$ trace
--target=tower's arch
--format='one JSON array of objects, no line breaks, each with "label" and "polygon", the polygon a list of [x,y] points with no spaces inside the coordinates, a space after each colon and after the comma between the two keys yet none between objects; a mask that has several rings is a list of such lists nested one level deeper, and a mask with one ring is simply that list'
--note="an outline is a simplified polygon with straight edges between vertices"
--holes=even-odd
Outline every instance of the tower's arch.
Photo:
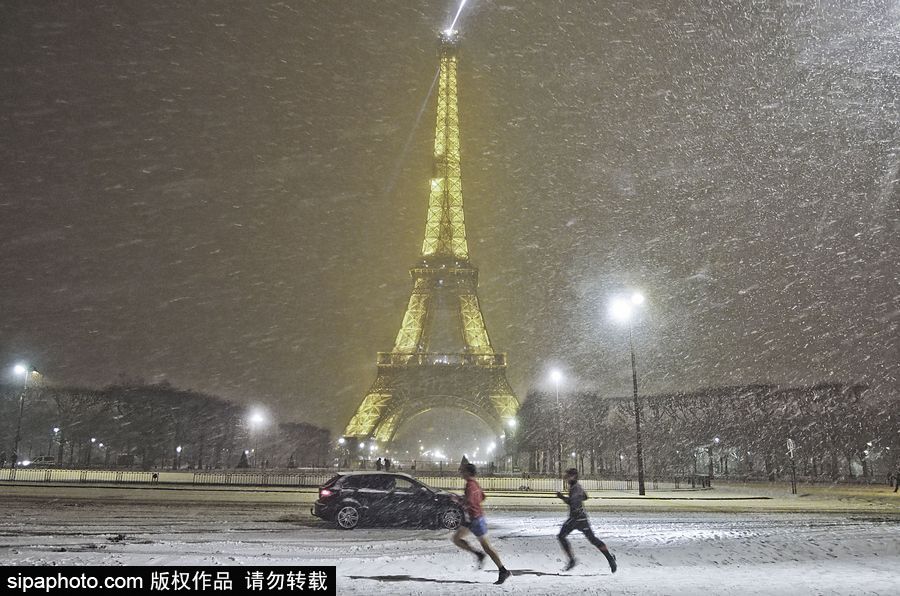
[{"label": "tower's arch", "polygon": [[453,460],[460,452],[470,457],[478,453],[477,447],[483,448],[502,439],[502,435],[497,435],[495,429],[480,417],[465,410],[447,405],[423,410],[402,421],[397,427],[390,445],[391,452],[400,454],[406,451],[407,459],[415,459],[419,456],[428,457],[424,452],[431,451],[436,448],[447,449],[444,453]]},{"label": "tower's arch", "polygon": [[398,406],[390,409],[376,427],[374,437],[380,442],[392,442],[401,428],[412,423],[415,418],[427,412],[437,409],[455,409],[463,411],[481,421],[493,434],[498,435],[503,432],[503,422],[497,415],[495,409],[485,407],[484,400],[457,395],[447,395],[435,394],[424,398],[406,399],[397,399]]}]

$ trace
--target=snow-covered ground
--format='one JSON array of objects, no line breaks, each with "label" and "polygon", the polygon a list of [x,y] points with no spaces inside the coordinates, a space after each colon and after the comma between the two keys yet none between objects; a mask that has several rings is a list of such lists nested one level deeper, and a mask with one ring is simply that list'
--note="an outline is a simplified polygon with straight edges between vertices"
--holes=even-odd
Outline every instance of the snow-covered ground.
[{"label": "snow-covered ground", "polygon": [[618,556],[619,572],[612,576],[602,556],[577,532],[571,537],[580,563],[571,573],[560,573],[564,560],[555,538],[564,511],[492,509],[489,514],[490,537],[514,576],[502,587],[494,586],[495,572],[492,566],[477,572],[470,557],[450,544],[448,531],[367,528],[344,533],[311,518],[305,505],[265,503],[143,503],[17,498],[0,499],[4,514],[0,520],[0,563],[50,565],[235,565],[332,564],[338,566],[338,594],[485,594],[506,593],[549,594],[572,593],[659,594],[892,594],[900,581],[900,515],[890,513],[644,512],[592,511],[593,528]]}]

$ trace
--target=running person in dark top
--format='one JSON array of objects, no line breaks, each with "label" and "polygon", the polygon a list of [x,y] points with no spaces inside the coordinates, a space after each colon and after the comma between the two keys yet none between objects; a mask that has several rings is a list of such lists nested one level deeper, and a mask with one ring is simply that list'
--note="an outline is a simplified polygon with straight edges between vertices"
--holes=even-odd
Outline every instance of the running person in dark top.
[{"label": "running person in dark top", "polygon": [[[476,467],[470,463],[463,463],[460,467],[460,475],[466,482],[463,504],[466,516],[469,521],[468,526],[462,525],[457,529],[452,538],[453,543],[460,548],[469,552],[476,556],[479,568],[482,566],[486,553],[499,568],[499,576],[495,584],[502,584],[511,576],[510,572],[506,569],[495,550],[491,546],[487,539],[487,527],[482,508],[481,503],[485,498],[484,493],[475,479]],[[480,553],[463,538],[470,531],[477,537],[484,551]]]},{"label": "running person in dark top", "polygon": [[592,530],[586,513],[583,504],[588,497],[583,488],[578,482],[578,472],[576,468],[571,468],[566,471],[565,478],[570,487],[568,496],[564,496],[561,492],[557,492],[557,496],[569,505],[569,516],[562,526],[558,535],[558,539],[569,560],[564,570],[569,571],[577,564],[572,549],[567,537],[573,530],[580,530],[593,545],[599,549],[608,561],[612,573],[616,573],[617,567],[616,558],[609,551],[605,543],[596,537]]}]

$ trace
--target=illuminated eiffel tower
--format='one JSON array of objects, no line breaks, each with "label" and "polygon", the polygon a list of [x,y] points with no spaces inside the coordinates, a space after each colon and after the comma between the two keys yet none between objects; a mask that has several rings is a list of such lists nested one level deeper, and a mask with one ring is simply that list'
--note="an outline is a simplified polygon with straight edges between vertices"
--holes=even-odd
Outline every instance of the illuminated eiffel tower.
[{"label": "illuminated eiffel tower", "polygon": [[417,415],[437,407],[458,408],[477,416],[500,435],[504,422],[511,422],[520,405],[506,378],[506,354],[495,352],[486,330],[476,291],[479,270],[470,263],[465,231],[460,164],[459,124],[457,101],[457,38],[455,32],[445,32],[441,37],[439,82],[433,166],[421,260],[409,270],[415,284],[392,351],[377,354],[377,378],[346,428],[344,436],[389,443],[402,424]]}]

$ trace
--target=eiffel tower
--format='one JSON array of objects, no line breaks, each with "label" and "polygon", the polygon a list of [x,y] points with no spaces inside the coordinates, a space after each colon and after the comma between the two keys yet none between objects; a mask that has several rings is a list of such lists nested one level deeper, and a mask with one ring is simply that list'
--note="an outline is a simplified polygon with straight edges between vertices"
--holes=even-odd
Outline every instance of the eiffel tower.
[{"label": "eiffel tower", "polygon": [[344,432],[345,437],[390,442],[401,425],[417,415],[437,407],[461,409],[479,418],[500,435],[504,423],[512,420],[520,405],[506,378],[506,354],[495,352],[486,329],[477,294],[478,269],[470,263],[465,231],[460,163],[459,123],[457,101],[457,35],[449,31],[441,34],[440,61],[433,167],[421,260],[410,269],[414,285],[392,352],[380,352],[377,356],[377,377]]}]

